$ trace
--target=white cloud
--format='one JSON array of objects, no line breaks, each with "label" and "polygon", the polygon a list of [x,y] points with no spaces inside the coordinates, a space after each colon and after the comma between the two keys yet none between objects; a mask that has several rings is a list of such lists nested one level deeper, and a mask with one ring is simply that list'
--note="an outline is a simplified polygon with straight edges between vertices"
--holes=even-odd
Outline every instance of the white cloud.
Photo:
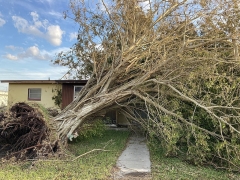
[{"label": "white cloud", "polygon": [[15,48],[15,46],[11,45],[7,45],[9,46],[5,46],[5,48],[10,48],[8,49],[14,50]]},{"label": "white cloud", "polygon": [[6,22],[4,19],[0,18],[0,27],[3,26]]},{"label": "white cloud", "polygon": [[18,57],[10,54],[6,54],[8,55],[5,55],[5,59],[6,58],[10,60],[18,60]]},{"label": "white cloud", "polygon": [[51,4],[55,2],[55,0],[40,0],[43,4],[47,2],[47,3]]},{"label": "white cloud", "polygon": [[[25,59],[36,60],[45,60],[47,61],[53,59],[58,53],[62,52],[66,52],[70,50],[70,48],[64,47],[58,48],[51,51],[47,51],[43,49],[39,49],[37,45],[34,45],[24,50],[21,48],[21,53],[15,54],[17,55],[11,54],[9,54],[9,53],[3,56],[4,57],[10,60],[21,60]],[[4,46],[12,50],[19,50],[20,48],[20,47],[16,47],[11,45],[9,46]]]},{"label": "white cloud", "polygon": [[48,27],[47,30],[47,38],[51,44],[56,45],[54,46],[58,46],[61,45],[62,41],[62,36],[64,32],[64,31],[61,30],[60,26],[56,25],[52,25]]},{"label": "white cloud", "polygon": [[70,41],[78,39],[77,38],[78,33],[77,32],[73,32],[69,34]]},{"label": "white cloud", "polygon": [[39,16],[36,12],[32,12],[30,13],[31,15],[33,20],[34,21],[30,22],[23,18],[18,16],[12,16],[13,22],[14,20],[14,25],[18,30],[18,31],[22,33],[29,34],[39,37],[43,38],[50,42],[52,45],[57,46],[61,45],[62,41],[62,36],[64,33],[64,31],[62,31],[59,25],[53,25],[49,24],[48,20],[39,21]]},{"label": "white cloud", "polygon": [[28,47],[27,51],[29,54],[35,56],[39,55],[39,51],[38,47],[34,46],[33,46],[29,48]]},{"label": "white cloud", "polygon": [[66,52],[70,51],[70,48],[68,47],[63,47],[55,49],[50,52],[49,53],[53,56],[54,56],[59,53],[62,52]]},{"label": "white cloud", "polygon": [[32,12],[30,13],[33,18],[34,23],[35,22],[38,21],[39,16],[36,12]]},{"label": "white cloud", "polygon": [[25,20],[25,19],[18,16],[12,16],[13,22],[14,20],[14,25],[18,30],[20,32],[25,32],[27,27],[29,26],[27,20]]},{"label": "white cloud", "polygon": [[18,30],[19,32],[33,35],[41,37],[45,36],[44,35],[44,33],[39,30],[37,26],[33,25],[30,25],[26,19],[25,21],[25,19],[18,16],[12,16],[13,22],[14,20],[14,25]]},{"label": "white cloud", "polygon": [[[32,58],[30,59],[43,60],[50,60],[52,57],[50,53],[44,50],[38,50],[40,49],[36,46],[32,46],[30,47],[21,53],[20,53],[16,55],[8,54],[4,56],[6,58],[12,60],[18,60]],[[7,46],[11,49],[15,49],[18,47],[11,46]]]},{"label": "white cloud", "polygon": [[4,47],[12,50],[14,51],[17,50],[22,50],[24,48],[15,46],[12,45],[8,45],[10,46],[6,46]]},{"label": "white cloud", "polygon": [[44,27],[45,23],[42,23],[42,22],[38,20],[39,16],[36,12],[32,12],[30,13],[33,19],[34,25],[37,29],[38,28]]},{"label": "white cloud", "polygon": [[47,52],[43,50],[41,52],[37,46],[33,46],[31,47],[30,47],[25,51],[22,53],[18,54],[18,58],[20,59],[24,59],[29,58],[40,60],[50,60],[51,58],[50,54]]},{"label": "white cloud", "polygon": [[63,18],[63,14],[60,13],[55,11],[52,11],[48,12],[49,14],[58,18]]},{"label": "white cloud", "polygon": [[[4,25],[6,22],[4,19],[0,18],[0,27]],[[0,13],[0,17],[2,17],[1,11]]]}]

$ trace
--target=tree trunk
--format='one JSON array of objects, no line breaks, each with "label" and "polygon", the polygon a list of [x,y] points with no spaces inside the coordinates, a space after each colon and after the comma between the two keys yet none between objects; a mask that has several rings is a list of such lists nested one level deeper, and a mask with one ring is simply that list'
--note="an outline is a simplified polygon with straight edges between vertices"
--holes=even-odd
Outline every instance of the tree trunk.
[{"label": "tree trunk", "polygon": [[[168,154],[176,154],[183,145],[187,146],[186,155],[197,164],[208,162],[217,164],[221,167],[239,169],[240,164],[239,151],[240,128],[239,123],[240,110],[239,105],[240,87],[239,83],[240,65],[235,60],[239,59],[239,41],[233,41],[225,28],[216,23],[216,17],[221,16],[231,19],[225,12],[225,1],[220,1],[219,7],[212,1],[201,1],[197,5],[186,0],[182,1],[155,1],[150,3],[151,9],[145,12],[139,7],[134,7],[139,3],[135,0],[125,6],[128,1],[119,1],[118,6],[109,8],[104,4],[106,12],[92,15],[92,10],[88,14],[83,0],[79,6],[72,6],[77,21],[82,27],[78,42],[74,50],[76,56],[84,62],[92,62],[92,74],[87,84],[82,90],[77,98],[55,118],[57,125],[59,137],[64,144],[85,121],[92,117],[112,108],[123,109],[129,118],[135,119],[142,124],[152,138],[158,137],[164,146]],[[135,116],[135,112],[140,109],[147,113],[147,118]],[[97,49],[95,39],[101,39],[101,48]],[[227,6],[232,7],[231,0]],[[99,37],[94,39],[93,34]],[[129,15],[135,13],[134,17]]]},{"label": "tree trunk", "polygon": [[[105,112],[106,109],[111,109],[116,103],[116,102],[120,103],[126,101],[127,98],[132,94],[130,90],[126,90],[127,87],[123,86],[109,93],[105,93],[105,91],[94,96],[85,101],[83,105],[79,106],[83,102],[79,101],[76,106],[74,101],[69,107],[68,105],[67,110],[66,110],[58,116],[55,120],[57,123],[59,137],[62,141],[65,144],[68,137],[70,137],[78,127],[79,127],[87,120],[95,115],[101,114],[101,110]],[[78,99],[75,100],[77,101]]]}]

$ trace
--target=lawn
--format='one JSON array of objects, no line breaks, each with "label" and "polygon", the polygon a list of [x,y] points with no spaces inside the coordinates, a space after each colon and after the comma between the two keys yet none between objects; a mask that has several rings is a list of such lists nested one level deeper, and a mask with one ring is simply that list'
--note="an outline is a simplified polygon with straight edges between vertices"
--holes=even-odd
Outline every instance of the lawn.
[{"label": "lawn", "polygon": [[152,179],[155,180],[240,180],[240,174],[231,173],[231,172],[217,170],[210,167],[196,166],[191,165],[178,158],[168,158],[164,156],[164,152],[162,148],[152,148],[149,145],[150,149],[152,168]]},{"label": "lawn", "polygon": [[[32,179],[37,180],[47,180],[52,179],[59,180],[72,179],[70,180],[79,179],[107,179],[111,174],[112,167],[115,165],[118,157],[124,148],[129,135],[129,131],[124,131],[106,130],[101,136],[82,139],[75,142],[69,144],[69,151],[65,153],[69,154],[68,160],[72,160],[77,157],[78,157],[75,161],[57,160],[50,160],[30,161],[14,163],[6,163],[1,160],[0,167],[0,179],[9,180],[28,180]],[[95,149],[104,149],[108,151],[94,151],[83,156],[79,158],[79,154],[80,155]]]},{"label": "lawn", "polygon": [[[118,157],[124,148],[129,135],[128,131],[105,130],[101,136],[79,139],[76,141],[69,144],[69,148],[66,153],[68,156],[68,161],[56,159],[54,160],[47,160],[18,162],[6,163],[3,161],[0,162],[0,179],[9,180],[28,180],[32,179],[37,180],[62,180],[69,179],[74,180],[100,179],[110,179],[112,169],[115,165]],[[152,179],[155,180],[218,180],[240,180],[240,175],[224,171],[218,171],[210,167],[203,167],[193,166],[184,162],[177,158],[165,158],[163,149],[159,148],[152,148],[149,144],[152,166]],[[97,150],[97,149],[103,149],[107,151]],[[69,161],[75,159],[74,161]]]}]

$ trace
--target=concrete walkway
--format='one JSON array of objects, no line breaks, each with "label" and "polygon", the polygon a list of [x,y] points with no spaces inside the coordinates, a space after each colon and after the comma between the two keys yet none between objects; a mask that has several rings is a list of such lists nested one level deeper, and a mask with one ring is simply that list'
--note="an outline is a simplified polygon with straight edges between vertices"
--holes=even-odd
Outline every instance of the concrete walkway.
[{"label": "concrete walkway", "polygon": [[144,177],[140,179],[149,179],[151,170],[151,165],[149,152],[148,148],[146,144],[146,138],[141,135],[133,134],[130,138],[126,148],[122,153],[118,160],[117,161],[117,167],[119,170],[116,175],[114,179],[128,179],[129,176],[138,178],[140,177]]}]

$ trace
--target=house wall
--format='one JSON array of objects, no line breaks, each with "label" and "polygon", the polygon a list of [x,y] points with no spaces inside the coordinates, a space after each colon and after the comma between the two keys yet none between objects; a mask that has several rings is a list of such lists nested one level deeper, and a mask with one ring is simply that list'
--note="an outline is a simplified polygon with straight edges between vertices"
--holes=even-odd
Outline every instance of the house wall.
[{"label": "house wall", "polygon": [[[52,100],[53,95],[54,97],[55,92],[52,91],[58,88],[62,88],[60,84],[13,84],[9,83],[8,100],[8,106],[10,106],[18,102],[35,102],[41,104],[45,107],[47,108],[50,107],[55,107],[54,100]],[[30,88],[41,88],[41,99],[40,101],[28,100],[28,89]]]},{"label": "house wall", "polygon": [[74,97],[73,93],[74,89],[74,85],[72,84],[63,84],[62,87],[62,109],[63,109],[69,104],[73,101],[73,95]]},{"label": "house wall", "polygon": [[62,109],[63,109],[69,104],[73,101],[74,91],[74,86],[84,86],[87,84],[85,83],[63,83],[62,86]]},{"label": "house wall", "polygon": [[117,125],[123,125],[121,126],[125,125],[123,126],[128,125],[130,124],[126,117],[120,112],[118,111],[116,111],[116,117],[117,123],[116,121]]},{"label": "house wall", "polygon": [[2,91],[0,91],[0,107],[7,106],[8,94],[8,92]]}]

